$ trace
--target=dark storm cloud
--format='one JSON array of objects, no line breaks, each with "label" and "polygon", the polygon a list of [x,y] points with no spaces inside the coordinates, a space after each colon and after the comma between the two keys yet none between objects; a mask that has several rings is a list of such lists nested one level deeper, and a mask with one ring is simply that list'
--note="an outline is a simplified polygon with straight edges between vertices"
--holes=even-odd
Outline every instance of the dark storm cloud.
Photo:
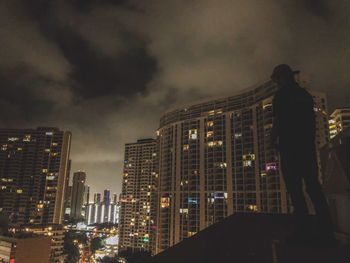
[{"label": "dark storm cloud", "polygon": [[328,92],[331,107],[350,104],[349,92],[350,28],[349,18],[350,8],[348,1],[285,0],[248,1],[242,0],[195,0],[191,1],[177,0],[128,1],[98,0],[61,1],[27,0],[0,1],[0,85],[2,92],[0,102],[4,110],[0,111],[0,124],[4,127],[29,127],[52,125],[73,131],[72,157],[74,170],[85,169],[93,191],[103,189],[104,185],[119,192],[123,155],[123,144],[142,137],[153,136],[161,113],[168,108],[189,103],[199,98],[229,95],[266,79],[275,65],[283,62],[301,70],[311,80],[310,87]]}]

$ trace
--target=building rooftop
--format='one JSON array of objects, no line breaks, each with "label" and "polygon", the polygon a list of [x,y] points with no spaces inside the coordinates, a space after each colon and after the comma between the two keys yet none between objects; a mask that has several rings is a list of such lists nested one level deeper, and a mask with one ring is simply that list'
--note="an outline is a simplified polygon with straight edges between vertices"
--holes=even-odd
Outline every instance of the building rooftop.
[{"label": "building rooftop", "polygon": [[293,217],[289,215],[279,215],[248,213],[238,213],[226,219],[207,228],[193,236],[162,252],[152,258],[149,263],[176,263],[180,262],[185,263],[227,262],[248,263],[258,262],[287,263],[292,262],[305,263],[315,262],[319,263],[328,262],[349,262],[350,254],[350,246],[342,245],[336,248],[328,249],[312,247],[292,247],[284,244],[284,240],[291,230],[293,225]]}]

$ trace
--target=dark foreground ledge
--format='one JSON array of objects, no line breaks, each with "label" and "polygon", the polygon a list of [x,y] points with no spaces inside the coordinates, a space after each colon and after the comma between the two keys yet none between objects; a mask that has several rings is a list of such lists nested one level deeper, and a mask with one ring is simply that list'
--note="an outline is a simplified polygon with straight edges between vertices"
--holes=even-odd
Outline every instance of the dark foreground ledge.
[{"label": "dark foreground ledge", "polygon": [[232,215],[226,219],[207,228],[190,238],[185,240],[153,257],[149,263],[209,263],[218,262],[223,263],[227,262],[246,263],[287,263],[291,262],[306,263],[315,262],[319,263],[340,262],[350,262],[350,246],[342,245],[336,248],[318,248],[309,246],[299,247],[292,247],[284,244],[285,237],[291,232],[293,224],[293,218],[289,215],[278,215],[250,213]]}]

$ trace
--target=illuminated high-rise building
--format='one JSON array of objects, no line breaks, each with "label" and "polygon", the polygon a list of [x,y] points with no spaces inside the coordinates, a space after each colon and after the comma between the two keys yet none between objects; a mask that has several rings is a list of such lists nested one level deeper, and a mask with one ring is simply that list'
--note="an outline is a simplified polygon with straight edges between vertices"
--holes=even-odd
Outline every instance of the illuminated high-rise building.
[{"label": "illuminated high-rise building", "polygon": [[70,214],[70,210],[71,194],[71,186],[69,186],[70,178],[70,174],[72,161],[70,159],[68,163],[67,176],[65,184],[65,188],[64,203],[64,208],[65,214]]},{"label": "illuminated high-rise building", "polygon": [[90,201],[90,188],[89,186],[85,186],[84,193],[84,199],[83,203],[86,204],[88,204]]},{"label": "illuminated high-rise building", "polygon": [[74,219],[78,219],[82,218],[82,212],[84,197],[85,187],[86,177],[86,173],[81,171],[79,171],[73,174],[72,196],[71,201],[71,206],[70,217]]},{"label": "illuminated high-rise building", "polygon": [[97,193],[99,194],[95,194],[94,202],[87,204],[85,204],[85,221],[87,225],[98,223],[105,223],[107,222],[117,224],[119,220],[118,221],[119,213],[119,204],[116,199],[111,201],[113,202],[101,202],[100,200],[101,194]]},{"label": "illuminated high-rise building", "polygon": [[[270,143],[270,136],[273,120],[272,98],[278,88],[271,82],[267,82],[254,88],[237,95],[196,104],[170,111],[161,117],[158,133],[159,145],[159,179],[158,183],[159,197],[159,210],[157,214],[157,237],[154,254],[158,253],[195,234],[199,231],[224,218],[236,212],[250,212],[287,213],[291,212],[291,206],[281,174],[279,156]],[[317,130],[316,141],[317,147],[323,146],[329,139],[328,123],[325,94],[317,92],[311,92],[314,98]]]},{"label": "illuminated high-rise building", "polygon": [[110,203],[110,190],[106,189],[105,188],[104,193],[103,201],[105,205],[109,205]]},{"label": "illuminated high-rise building", "polygon": [[113,195],[113,203],[117,203],[118,201],[118,196],[115,192]]},{"label": "illuminated high-rise building", "polygon": [[350,107],[346,107],[348,108],[339,108],[334,110],[330,117],[329,123],[330,135],[331,138],[335,137],[335,136],[347,127],[350,126]]},{"label": "illuminated high-rise building", "polygon": [[101,201],[101,194],[99,193],[95,193],[94,196],[94,203],[100,203]]},{"label": "illuminated high-rise building", "polygon": [[61,224],[64,214],[64,201],[69,165],[69,158],[71,139],[71,133],[67,131],[61,131],[57,128],[42,127],[35,129],[0,129],[0,208],[9,216],[12,223],[17,224],[48,224],[52,223]]},{"label": "illuminated high-rise building", "polygon": [[119,240],[119,247],[120,251],[130,249],[136,251],[140,251],[145,250],[152,251],[155,239],[154,232],[155,226],[155,212],[157,200],[156,189],[156,181],[158,176],[157,169],[157,141],[153,139],[138,140],[136,143],[129,143],[125,145],[124,171],[123,172],[122,193],[120,199],[120,203]]}]

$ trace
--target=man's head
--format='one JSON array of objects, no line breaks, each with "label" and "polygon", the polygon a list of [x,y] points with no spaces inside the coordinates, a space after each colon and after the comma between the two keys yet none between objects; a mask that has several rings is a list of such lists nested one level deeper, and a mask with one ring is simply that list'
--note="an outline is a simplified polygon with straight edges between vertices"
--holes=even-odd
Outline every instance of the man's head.
[{"label": "man's head", "polygon": [[299,73],[299,71],[294,71],[286,64],[280,64],[274,68],[271,78],[278,86],[283,87],[290,87],[294,86],[295,80],[294,75],[297,73]]}]

